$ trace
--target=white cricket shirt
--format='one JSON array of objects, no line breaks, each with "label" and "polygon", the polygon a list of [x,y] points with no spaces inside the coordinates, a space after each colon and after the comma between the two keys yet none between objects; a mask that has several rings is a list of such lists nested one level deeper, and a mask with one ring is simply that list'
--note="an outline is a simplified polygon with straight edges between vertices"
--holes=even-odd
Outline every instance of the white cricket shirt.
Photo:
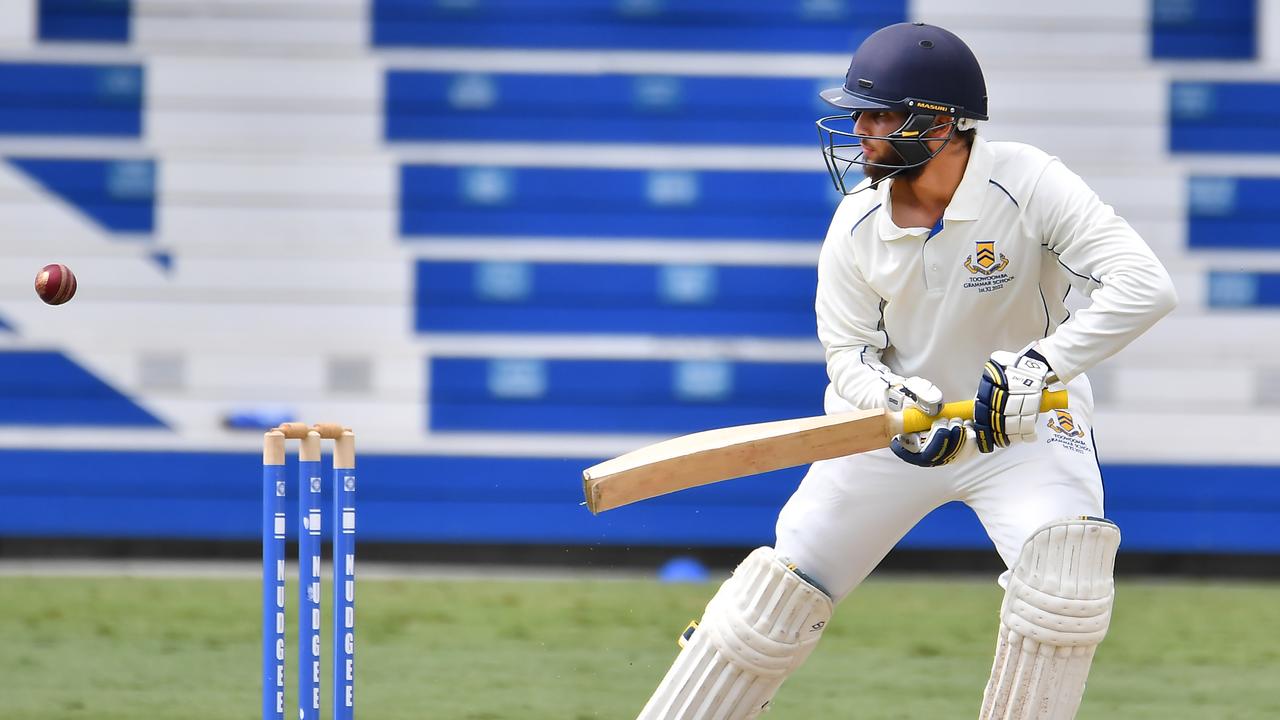
[{"label": "white cricket shirt", "polygon": [[[922,376],[939,386],[948,402],[973,397],[985,361],[994,350],[1018,351],[1034,342],[1064,383],[1121,349],[1174,307],[1177,298],[1168,274],[1141,237],[1062,162],[1033,147],[1019,143],[989,142],[977,137],[964,174],[938,228],[898,228],[891,219],[889,182],[844,198],[834,215],[819,258],[816,309],[818,335],[825,349],[831,390],[857,408],[884,407],[884,388],[904,376]],[[1063,303],[1071,288],[1090,297],[1090,306],[1071,315]]]}]

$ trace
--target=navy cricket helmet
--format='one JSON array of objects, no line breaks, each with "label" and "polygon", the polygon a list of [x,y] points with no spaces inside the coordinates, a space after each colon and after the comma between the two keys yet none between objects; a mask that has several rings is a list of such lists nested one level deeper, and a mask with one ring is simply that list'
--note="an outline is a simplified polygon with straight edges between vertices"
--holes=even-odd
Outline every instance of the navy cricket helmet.
[{"label": "navy cricket helmet", "polygon": [[[986,82],[976,56],[958,36],[942,28],[921,23],[899,23],[882,28],[869,36],[855,51],[843,86],[820,92],[822,100],[849,113],[825,117],[817,121],[825,160],[838,190],[848,195],[844,177],[854,165],[893,168],[897,172],[925,165],[954,137],[955,131],[970,128],[976,120],[988,120]],[[861,136],[852,129],[859,113],[866,111],[906,112],[907,119],[899,129],[885,136]],[[876,163],[866,160],[859,144],[866,137],[888,141],[903,161],[898,164]],[[943,127],[949,129],[947,136],[925,138],[926,134]],[[943,145],[931,152],[926,140],[943,140]],[[950,116],[950,122],[937,123],[938,116]]]}]

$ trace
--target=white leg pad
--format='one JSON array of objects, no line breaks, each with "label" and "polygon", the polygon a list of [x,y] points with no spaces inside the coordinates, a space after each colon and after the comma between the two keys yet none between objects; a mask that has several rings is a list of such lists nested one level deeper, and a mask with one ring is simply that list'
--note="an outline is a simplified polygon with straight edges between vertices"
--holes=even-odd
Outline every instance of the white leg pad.
[{"label": "white leg pad", "polygon": [[707,605],[700,622],[637,720],[748,720],[762,713],[787,676],[801,665],[815,647],[834,610],[830,598],[775,555],[773,548],[761,547],[749,554]]},{"label": "white leg pad", "polygon": [[992,674],[984,694],[980,720],[1072,720],[1078,711],[1094,652],[1108,630],[1114,599],[1113,569],[1121,535],[1114,524],[1101,519],[1083,518],[1049,523],[1041,528],[1026,542],[1012,572],[1001,610],[1001,622]]}]

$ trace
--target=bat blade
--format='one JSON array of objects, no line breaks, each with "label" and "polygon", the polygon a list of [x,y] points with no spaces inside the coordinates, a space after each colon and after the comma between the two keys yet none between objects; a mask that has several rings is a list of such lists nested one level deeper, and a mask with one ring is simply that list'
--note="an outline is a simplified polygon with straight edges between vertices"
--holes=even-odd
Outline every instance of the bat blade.
[{"label": "bat blade", "polygon": [[[946,403],[938,416],[929,416],[911,407],[899,414],[881,409],[856,411],[716,429],[681,436],[647,446],[587,468],[583,473],[584,492],[589,510],[595,513],[692,487],[887,447],[892,437],[902,432],[926,431],[937,417],[973,419],[973,400]],[[1044,391],[1041,400],[1041,412],[1069,407],[1067,391]]]},{"label": "bat blade", "polygon": [[738,426],[699,432],[652,444],[588,468],[583,473],[584,491],[589,509],[594,513],[691,487],[886,447],[891,437],[891,413],[877,409]]}]

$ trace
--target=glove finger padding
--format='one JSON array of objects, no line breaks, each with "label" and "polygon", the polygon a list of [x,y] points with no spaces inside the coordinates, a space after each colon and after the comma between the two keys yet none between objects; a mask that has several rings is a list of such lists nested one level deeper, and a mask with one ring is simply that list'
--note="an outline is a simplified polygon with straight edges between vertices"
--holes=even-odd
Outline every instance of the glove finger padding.
[{"label": "glove finger padding", "polygon": [[938,419],[933,424],[928,432],[903,434],[894,437],[891,441],[890,448],[895,455],[906,462],[921,467],[935,467],[951,463],[961,456],[966,447],[973,447],[969,441],[972,430],[959,419]]},{"label": "glove finger padding", "polygon": [[973,426],[978,449],[986,454],[998,447],[1006,447],[1015,439],[1032,442],[1036,436],[1036,422],[1039,412],[1041,396],[1051,370],[1047,362],[1036,351],[1029,349],[1020,355],[1004,351],[996,351],[985,365],[975,398]]},{"label": "glove finger padding", "polygon": [[915,406],[928,416],[937,415],[941,410],[943,403],[943,396],[941,390],[927,379],[917,376],[913,376],[891,385],[885,390],[885,399],[887,408],[895,412],[900,412],[908,407]]}]

